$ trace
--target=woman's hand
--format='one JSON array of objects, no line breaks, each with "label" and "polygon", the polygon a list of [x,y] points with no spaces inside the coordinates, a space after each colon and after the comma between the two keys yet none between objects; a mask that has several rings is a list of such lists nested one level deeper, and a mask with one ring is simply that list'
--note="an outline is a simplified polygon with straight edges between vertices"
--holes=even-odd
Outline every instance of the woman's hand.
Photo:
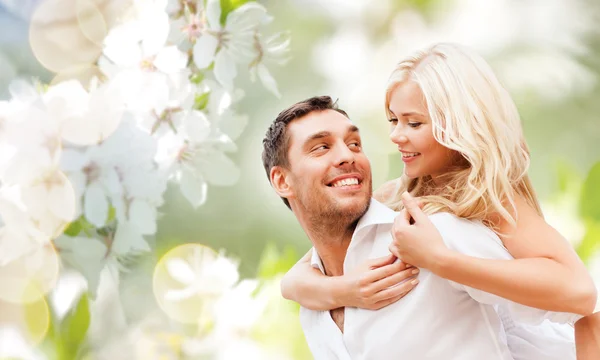
[{"label": "woman's hand", "polygon": [[[445,245],[439,232],[427,216],[420,208],[416,200],[406,192],[401,196],[405,207],[396,218],[391,231],[393,240],[389,248],[391,253],[403,261],[418,267],[431,270],[442,257],[450,251]],[[411,217],[414,221],[413,225],[410,223]]]},{"label": "woman's hand", "polygon": [[345,289],[342,302],[347,306],[373,310],[377,310],[395,302],[406,295],[409,292],[419,283],[416,277],[419,273],[418,269],[401,261],[397,261],[396,255],[390,255],[383,257],[369,260],[356,268],[352,271],[340,277],[344,283],[343,288]]}]

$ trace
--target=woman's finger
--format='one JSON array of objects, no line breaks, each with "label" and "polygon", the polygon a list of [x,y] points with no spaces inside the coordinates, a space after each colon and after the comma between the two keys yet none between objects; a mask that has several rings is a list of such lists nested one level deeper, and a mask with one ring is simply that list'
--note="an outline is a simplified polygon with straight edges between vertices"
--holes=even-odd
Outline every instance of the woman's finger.
[{"label": "woman's finger", "polygon": [[412,218],[413,218],[415,222],[422,223],[428,221],[427,215],[422,211],[417,202],[415,198],[411,196],[408,192],[404,192],[401,196],[404,207]]}]

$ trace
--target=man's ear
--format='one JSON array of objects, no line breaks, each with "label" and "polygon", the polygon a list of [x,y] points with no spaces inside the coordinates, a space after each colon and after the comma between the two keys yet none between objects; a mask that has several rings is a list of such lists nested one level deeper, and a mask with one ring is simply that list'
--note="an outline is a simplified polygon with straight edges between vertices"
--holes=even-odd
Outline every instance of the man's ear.
[{"label": "man's ear", "polygon": [[277,194],[281,197],[285,198],[289,198],[293,196],[293,192],[291,186],[290,179],[285,169],[279,166],[274,166],[270,172],[270,179],[271,183]]}]

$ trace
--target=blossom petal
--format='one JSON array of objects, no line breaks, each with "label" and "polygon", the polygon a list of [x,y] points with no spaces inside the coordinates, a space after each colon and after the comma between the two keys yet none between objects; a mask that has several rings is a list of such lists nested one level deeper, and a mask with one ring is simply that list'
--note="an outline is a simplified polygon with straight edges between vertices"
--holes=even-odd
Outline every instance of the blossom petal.
[{"label": "blossom petal", "polygon": [[152,56],[157,54],[164,46],[170,32],[170,27],[168,15],[164,12],[160,11],[146,17],[140,24],[144,34],[142,45],[143,56]]},{"label": "blossom petal", "polygon": [[220,0],[208,0],[207,3],[206,14],[209,26],[212,29],[220,29],[221,27],[220,23],[221,13]]},{"label": "blossom petal", "polygon": [[125,255],[132,252],[149,251],[150,249],[149,245],[134,225],[128,222],[123,222],[118,225],[114,238],[112,249],[113,252],[118,255]]},{"label": "blossom petal", "polygon": [[140,28],[133,23],[128,23],[117,27],[110,31],[104,41],[104,55],[117,64],[121,66],[135,66],[142,58],[142,51],[137,43],[141,38]]},{"label": "blossom petal", "polygon": [[99,240],[94,238],[76,237],[70,237],[63,235],[55,240],[56,245],[63,250],[61,253],[61,258],[80,271],[87,281],[89,292],[90,290],[94,297],[99,283],[101,270],[103,269],[106,262],[107,247]]},{"label": "blossom petal", "polygon": [[76,150],[72,149],[64,149],[61,155],[60,163],[61,169],[67,172],[76,172],[81,170],[86,164],[88,162],[88,158],[82,153]]},{"label": "blossom petal", "polygon": [[233,81],[237,74],[237,71],[234,58],[226,51],[219,51],[215,58],[215,62],[214,71],[215,77],[227,90],[231,90],[233,87]]},{"label": "blossom petal", "polygon": [[194,281],[196,276],[193,270],[188,262],[180,258],[174,258],[166,260],[165,264],[167,271],[172,278],[183,284],[188,285],[192,284]]},{"label": "blossom petal", "polygon": [[49,152],[39,147],[33,147],[28,149],[20,149],[7,164],[1,180],[5,184],[27,184],[32,182],[43,174],[44,170],[52,165],[52,161]]},{"label": "blossom petal", "polygon": [[3,266],[16,259],[27,254],[39,246],[27,236],[27,233],[14,227],[5,226],[0,228],[0,266]]},{"label": "blossom petal", "polygon": [[210,124],[206,116],[203,112],[199,111],[193,110],[184,118],[184,128],[186,132],[188,137],[192,142],[199,143],[203,141],[207,138],[210,133]]},{"label": "blossom petal", "polygon": [[186,66],[187,62],[187,56],[182,52],[175,46],[168,46],[161,50],[157,55],[153,63],[157,69],[165,73],[170,74],[175,73],[181,70]]},{"label": "blossom petal", "polygon": [[265,87],[268,90],[272,93],[278,98],[281,98],[281,95],[278,90],[276,81],[269,72],[264,64],[257,64],[257,70],[258,76]]},{"label": "blossom petal", "polygon": [[202,169],[202,173],[206,179],[207,182],[214,185],[226,186],[230,186],[236,183],[240,176],[240,172],[235,163],[224,154],[219,152],[215,152],[208,155],[202,159],[199,168]]},{"label": "blossom petal", "polygon": [[77,199],[75,190],[73,186],[65,175],[59,172],[58,175],[62,181],[58,185],[51,188],[48,195],[48,208],[55,216],[64,221],[69,222],[75,219],[77,205],[75,200]]},{"label": "blossom petal", "polygon": [[196,295],[197,291],[195,287],[187,287],[181,290],[174,290],[172,289],[167,291],[164,296],[164,299],[168,301],[179,301],[187,299],[195,295]]},{"label": "blossom petal", "polygon": [[248,116],[244,115],[237,115],[233,113],[230,109],[226,109],[222,115],[219,121],[219,129],[225,134],[232,140],[236,140],[241,134],[247,125],[248,123]]},{"label": "blossom petal", "polygon": [[84,212],[86,219],[96,227],[101,227],[105,225],[108,217],[109,204],[103,189],[98,183],[92,183],[85,192],[84,201]]},{"label": "blossom petal", "polygon": [[218,39],[211,35],[204,34],[197,40],[193,48],[193,59],[196,66],[200,69],[204,69],[208,67],[213,61],[215,57],[215,53],[218,45]]},{"label": "blossom petal", "polygon": [[129,222],[142,234],[147,235],[151,235],[156,233],[157,226],[156,225],[157,215],[156,208],[152,206],[148,203],[138,199],[134,199],[131,203],[129,207]]},{"label": "blossom petal", "polygon": [[205,181],[199,176],[197,176],[188,170],[183,170],[180,181],[180,190],[184,196],[194,208],[197,208],[205,203],[207,196],[207,185]]},{"label": "blossom petal", "polygon": [[233,11],[228,15],[226,23],[226,29],[237,33],[249,31],[269,21],[270,19],[264,6],[256,2],[248,2]]}]

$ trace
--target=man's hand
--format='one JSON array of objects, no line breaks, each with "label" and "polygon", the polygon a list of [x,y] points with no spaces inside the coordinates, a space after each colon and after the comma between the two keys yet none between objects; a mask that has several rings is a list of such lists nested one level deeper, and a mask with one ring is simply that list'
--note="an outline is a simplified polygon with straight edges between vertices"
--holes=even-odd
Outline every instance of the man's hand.
[{"label": "man's hand", "polygon": [[[450,250],[446,247],[440,234],[428,217],[420,208],[418,202],[409,194],[406,192],[402,194],[402,200],[405,207],[396,218],[392,230],[393,242],[389,245],[390,252],[403,261],[418,267],[432,270],[436,263],[436,259],[438,259]],[[414,223],[411,225],[411,216]]]},{"label": "man's hand", "polygon": [[369,260],[343,276],[345,280],[345,298],[344,302],[349,306],[373,310],[377,310],[395,302],[406,295],[409,292],[419,283],[417,277],[419,271],[418,269],[401,261],[396,261],[397,257],[390,255],[383,257]]}]

